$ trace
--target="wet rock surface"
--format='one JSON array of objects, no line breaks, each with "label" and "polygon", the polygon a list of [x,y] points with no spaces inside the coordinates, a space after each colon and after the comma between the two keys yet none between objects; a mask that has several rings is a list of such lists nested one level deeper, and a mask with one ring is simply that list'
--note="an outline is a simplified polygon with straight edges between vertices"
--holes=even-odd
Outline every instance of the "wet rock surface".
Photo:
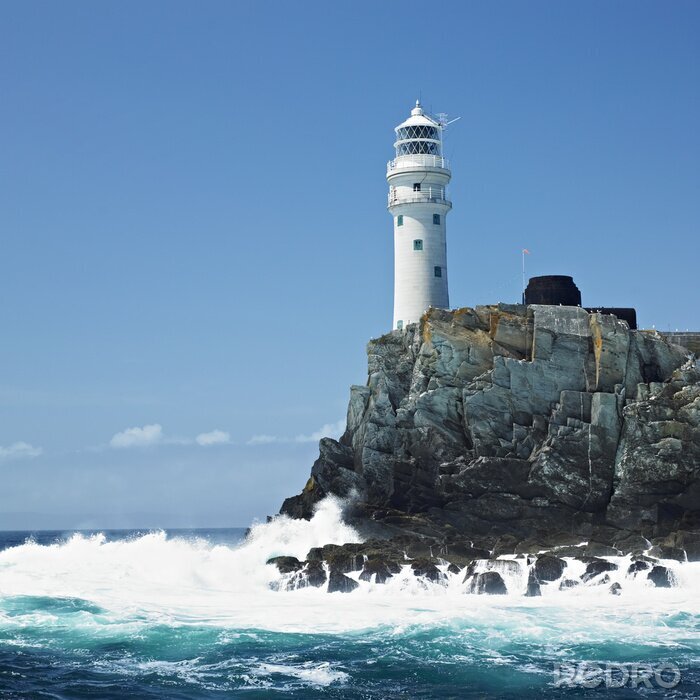
[{"label": "wet rock surface", "polygon": [[[554,554],[563,550],[558,545],[553,551],[532,555],[499,554],[465,560],[459,566],[444,559],[436,545],[427,545],[421,536],[413,541],[405,536],[387,540],[371,539],[361,543],[348,543],[344,545],[328,545],[311,549],[304,561],[291,557],[275,557],[266,562],[276,566],[283,578],[269,584],[277,590],[292,590],[310,586],[324,588],[329,592],[352,592],[362,585],[388,585],[397,579],[398,591],[406,586],[429,585],[457,588],[465,593],[480,595],[501,595],[508,593],[531,597],[542,596],[544,589],[564,591],[580,587],[606,590],[613,595],[623,595],[625,582],[641,579],[650,587],[668,588],[676,585],[672,568],[681,564],[672,560],[661,561],[645,554],[632,556],[603,558],[580,555],[565,559]],[[475,547],[470,551],[465,547],[460,551],[480,553],[485,551]]]},{"label": "wet rock surface", "polygon": [[584,583],[591,580],[603,573],[616,570],[619,566],[615,563],[600,559],[595,559],[587,564],[584,574],[581,578]]},{"label": "wet rock surface", "polygon": [[659,565],[655,565],[647,575],[647,578],[657,587],[668,588],[673,586],[673,580],[670,571],[666,567]]},{"label": "wet rock surface", "polygon": [[328,580],[328,593],[339,592],[345,592],[343,593],[351,592],[357,588],[359,584],[354,580],[339,571],[335,571],[331,570]]},{"label": "wet rock surface", "polygon": [[573,579],[563,579],[559,586],[559,590],[565,590],[569,589],[574,588],[580,585],[580,581]]},{"label": "wet rock surface", "polygon": [[537,578],[541,581],[555,581],[561,577],[567,565],[566,561],[558,557],[548,555],[544,555],[537,558],[534,569]]},{"label": "wet rock surface", "polygon": [[481,573],[475,574],[472,579],[469,586],[469,592],[475,594],[506,595],[508,591],[505,582],[499,573],[495,571],[488,571]]},{"label": "wet rock surface", "polygon": [[320,587],[326,583],[327,579],[327,575],[325,569],[321,561],[310,561],[305,567],[301,581],[301,585]]},{"label": "wet rock surface", "polygon": [[270,559],[265,563],[276,565],[281,574],[285,574],[295,572],[301,569],[304,565],[296,557],[288,556],[278,556]]},{"label": "wet rock surface", "polygon": [[438,569],[435,563],[427,559],[420,559],[415,561],[411,562],[411,567],[415,576],[422,577],[430,581],[436,582],[440,581],[444,578],[444,574]]},{"label": "wet rock surface", "polygon": [[540,582],[534,570],[535,569],[531,569],[528,576],[528,581],[526,590],[525,595],[527,597],[534,597],[541,596],[541,589]]},{"label": "wet rock surface", "polygon": [[371,559],[366,562],[360,575],[360,579],[364,581],[373,581],[377,583],[384,583],[395,574],[400,571],[400,566],[391,561],[387,562],[380,559]]}]

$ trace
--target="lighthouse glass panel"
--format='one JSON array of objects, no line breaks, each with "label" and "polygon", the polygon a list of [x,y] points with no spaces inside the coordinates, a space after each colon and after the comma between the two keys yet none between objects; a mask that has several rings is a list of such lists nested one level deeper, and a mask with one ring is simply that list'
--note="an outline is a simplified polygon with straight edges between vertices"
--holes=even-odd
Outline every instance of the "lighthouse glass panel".
[{"label": "lighthouse glass panel", "polygon": [[431,141],[409,141],[397,145],[397,156],[420,154],[435,155],[439,155],[439,144]]},{"label": "lighthouse glass panel", "polygon": [[425,125],[418,125],[414,126],[401,127],[397,132],[398,140],[425,139],[439,140],[438,131],[436,127]]}]

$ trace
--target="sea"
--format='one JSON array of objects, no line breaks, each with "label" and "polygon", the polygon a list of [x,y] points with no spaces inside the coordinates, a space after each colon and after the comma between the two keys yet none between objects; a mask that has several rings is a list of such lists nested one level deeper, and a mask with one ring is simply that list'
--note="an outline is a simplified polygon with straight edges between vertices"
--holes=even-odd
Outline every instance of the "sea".
[{"label": "sea", "polygon": [[[622,584],[621,596],[611,595],[607,584],[581,586],[561,591],[557,583],[543,585],[542,597],[525,598],[526,574],[506,574],[508,596],[468,595],[462,574],[449,574],[445,585],[417,579],[408,566],[384,585],[365,581],[352,593],[327,593],[324,589],[296,588],[266,560],[276,554],[303,557],[312,546],[360,540],[356,532],[342,521],[340,504],[328,499],[310,522],[282,518],[252,526],[248,537],[243,529],[0,533],[0,698],[173,698],[518,698],[700,698],[700,563],[669,562],[676,586],[655,589],[643,575],[627,576],[628,559],[620,558],[611,579]],[[570,559],[567,569],[574,576],[582,564]]]}]

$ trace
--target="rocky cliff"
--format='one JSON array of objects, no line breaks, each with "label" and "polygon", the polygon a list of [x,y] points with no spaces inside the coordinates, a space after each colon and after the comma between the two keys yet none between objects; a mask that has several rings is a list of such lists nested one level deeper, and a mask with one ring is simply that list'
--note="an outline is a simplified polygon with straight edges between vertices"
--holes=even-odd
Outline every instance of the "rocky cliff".
[{"label": "rocky cliff", "polygon": [[688,351],[652,331],[632,331],[614,316],[591,313],[577,307],[497,305],[447,311],[432,308],[417,325],[387,334],[368,343],[368,384],[351,388],[346,431],[339,441],[325,439],[320,442],[320,454],[302,494],[285,500],[281,512],[297,518],[310,518],[315,503],[330,493],[350,500],[346,517],[369,536],[431,542],[444,548],[458,541],[495,549],[574,543],[582,540],[623,551],[646,550],[652,540],[660,547],[700,555],[700,369]]}]

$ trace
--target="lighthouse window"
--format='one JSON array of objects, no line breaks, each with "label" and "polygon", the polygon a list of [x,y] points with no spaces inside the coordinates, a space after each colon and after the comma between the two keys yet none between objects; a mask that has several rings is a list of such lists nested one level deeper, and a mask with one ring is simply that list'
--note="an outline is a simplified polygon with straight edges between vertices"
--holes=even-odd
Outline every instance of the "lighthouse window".
[{"label": "lighthouse window", "polygon": [[434,269],[434,276],[437,277],[442,277],[442,268],[439,266],[435,266]]},{"label": "lighthouse window", "polygon": [[440,214],[433,214],[433,224],[436,225],[440,225],[441,221],[440,220]]},{"label": "lighthouse window", "polygon": [[413,247],[414,251],[422,251],[423,249],[423,240],[419,239],[417,239],[413,241]]},{"label": "lighthouse window", "polygon": [[398,215],[397,218],[397,226],[403,226],[403,215]]},{"label": "lighthouse window", "polygon": [[439,148],[438,143],[431,141],[406,141],[397,145],[397,155],[399,156],[403,155],[426,154],[439,155]]},{"label": "lighthouse window", "polygon": [[420,192],[421,190],[421,183],[414,183],[413,186],[413,191],[416,192]]},{"label": "lighthouse window", "polygon": [[438,135],[437,128],[430,126],[424,126],[411,126],[398,129],[397,135],[399,140],[420,139],[429,139],[438,140]]},{"label": "lighthouse window", "polygon": [[397,328],[398,330],[402,330],[403,328],[403,320],[398,320],[397,323]]}]

